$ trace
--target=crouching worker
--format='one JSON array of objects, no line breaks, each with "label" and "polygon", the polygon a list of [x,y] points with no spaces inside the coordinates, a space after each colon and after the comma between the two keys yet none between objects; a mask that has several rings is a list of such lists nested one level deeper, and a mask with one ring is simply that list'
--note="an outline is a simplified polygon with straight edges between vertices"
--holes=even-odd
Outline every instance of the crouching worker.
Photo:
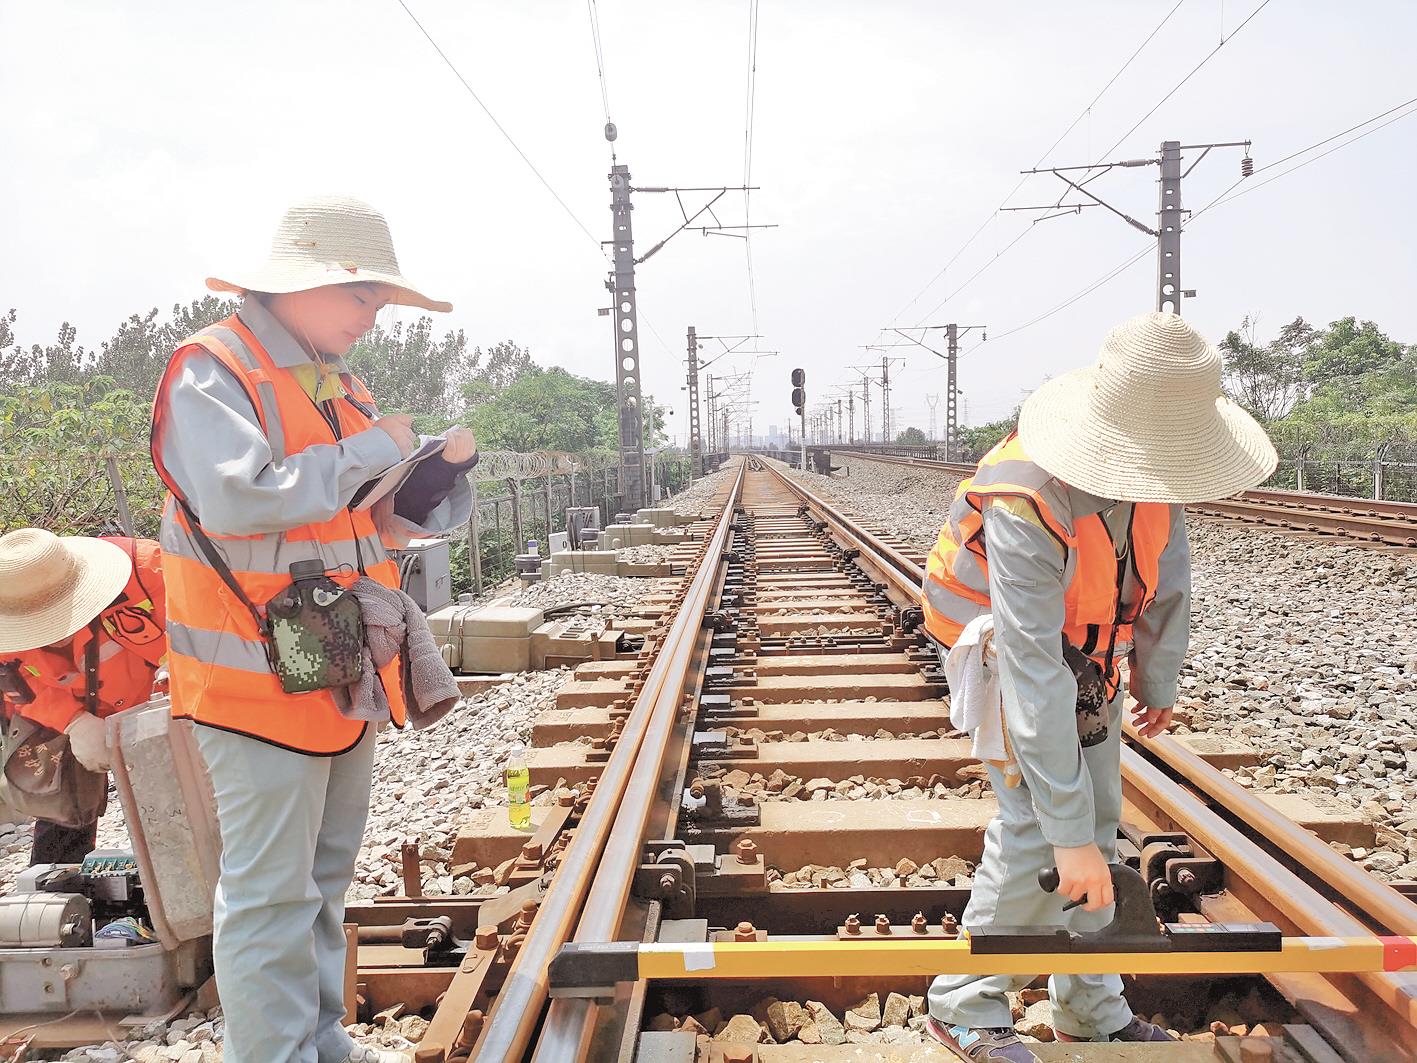
[{"label": "crouching worker", "polygon": [[296,205],[283,216],[264,267],[207,285],[245,296],[236,314],[188,339],[175,353],[155,394],[152,458],[170,493],[161,528],[168,581],[173,715],[191,719],[214,786],[223,850],[215,911],[214,957],[218,991],[226,1014],[226,1063],[395,1063],[407,1057],[357,1046],[343,1028],[344,906],[368,813],[376,731],[384,724],[427,726],[452,706],[457,690],[443,665],[444,690],[429,682],[429,657],[413,644],[425,620],[400,596],[398,567],[385,548],[415,535],[438,535],[468,521],[472,497],[464,472],[475,460],[475,443],[467,430],[452,431],[441,454],[422,462],[389,502],[361,508],[355,493],[412,452],[417,444],[407,416],[380,416],[372,397],[342,358],[388,302],[447,312],[449,304],[428,299],[401,275],[384,217],[357,199],[323,197]]},{"label": "crouching worker", "polygon": [[79,863],[95,848],[98,817],[105,811],[110,760],[104,718],[150,699],[167,653],[163,581],[158,544],[148,539],[59,537],[38,528],[24,528],[0,536],[0,684],[4,716],[3,769],[5,798],[19,811],[36,817],[30,863]]},{"label": "crouching worker", "polygon": [[[991,614],[1004,726],[1023,783],[1010,787],[998,765],[988,766],[1000,810],[989,826],[963,925],[1067,925],[1077,931],[1099,930],[1113,918],[1111,877],[1122,801],[1119,752],[1123,696],[1118,663],[1126,659],[1138,730],[1149,738],[1168,728],[1189,633],[1190,569],[1183,506],[1253,487],[1271,475],[1278,459],[1261,426],[1221,394],[1219,352],[1177,315],[1149,312],[1111,331],[1095,364],[1046,382],[1023,405],[1018,430],[992,449],[960,488],[928,562],[923,604],[928,632],[943,648],[966,643],[965,628]],[[1027,986],[1031,977],[945,975],[935,979],[928,994],[931,1035],[970,1063],[1025,1062],[1037,1058],[1015,1035],[1007,993]],[[1123,997],[1120,976],[1053,976],[1049,983],[1056,1033],[1062,1041],[1170,1041],[1167,1032],[1133,1015]],[[1039,888],[1038,871],[1056,865],[1062,884],[1053,894]],[[1069,899],[1086,902],[1066,914],[1062,907]]]}]

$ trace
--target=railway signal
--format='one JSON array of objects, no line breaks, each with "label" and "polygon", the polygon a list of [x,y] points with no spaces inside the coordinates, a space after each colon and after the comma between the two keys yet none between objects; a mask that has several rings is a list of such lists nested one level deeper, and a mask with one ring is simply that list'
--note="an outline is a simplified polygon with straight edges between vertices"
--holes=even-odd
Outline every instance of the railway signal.
[{"label": "railway signal", "polygon": [[805,383],[806,379],[805,370],[799,367],[792,370],[790,379],[793,387],[791,398],[795,411],[799,418],[800,434],[800,460],[802,469],[806,470],[806,427],[805,410],[806,400]]}]

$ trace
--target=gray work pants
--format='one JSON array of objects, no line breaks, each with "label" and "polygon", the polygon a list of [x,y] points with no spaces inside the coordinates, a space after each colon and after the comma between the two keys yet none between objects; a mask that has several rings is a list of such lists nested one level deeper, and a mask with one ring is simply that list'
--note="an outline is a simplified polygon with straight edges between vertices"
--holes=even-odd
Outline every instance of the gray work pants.
[{"label": "gray work pants", "polygon": [[[999,811],[986,830],[983,856],[974,876],[972,893],[962,920],[964,927],[988,925],[1065,925],[1076,931],[1098,930],[1112,920],[1113,906],[1086,913],[1081,907],[1064,914],[1065,897],[1044,892],[1038,885],[1037,872],[1055,864],[1053,849],[1041,833],[1026,783],[1014,789],[1005,788],[1000,771],[988,768]],[[1054,1009],[1055,1028],[1071,1036],[1085,1038],[1114,1033],[1131,1023],[1132,1013],[1122,996],[1122,982],[1118,975],[1060,975],[1049,978],[1049,989]],[[928,992],[929,1012],[939,1023],[968,1027],[1012,1027],[1013,1021],[1006,992],[1021,990],[1033,980],[1030,976],[943,975],[934,980]],[[1096,842],[1109,863],[1114,859],[1121,808],[1120,745],[1122,698],[1120,694],[1110,705],[1108,739],[1082,751],[1091,778],[1095,809]],[[1059,738],[1076,742],[1075,734]]]},{"label": "gray work pants", "polygon": [[200,724],[194,730],[215,789],[223,850],[215,904],[214,965],[225,1022],[224,1063],[342,1063],[355,1044],[343,1028],[345,944],[343,925],[345,894],[350,884],[368,813],[376,728],[370,724],[362,741],[350,752],[334,757],[308,756]]}]

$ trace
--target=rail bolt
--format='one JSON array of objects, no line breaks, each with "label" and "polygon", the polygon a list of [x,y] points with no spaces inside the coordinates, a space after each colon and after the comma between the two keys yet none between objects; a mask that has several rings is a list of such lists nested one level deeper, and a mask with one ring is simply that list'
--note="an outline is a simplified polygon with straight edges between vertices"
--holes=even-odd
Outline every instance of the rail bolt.
[{"label": "rail bolt", "polygon": [[885,914],[878,914],[875,919],[875,930],[877,934],[888,935],[892,932],[890,920]]},{"label": "rail bolt", "polygon": [[533,862],[537,862],[541,860],[543,855],[543,848],[540,842],[529,841],[524,843],[521,849],[521,855],[523,859]]},{"label": "rail bolt", "polygon": [[755,941],[757,934],[756,929],[752,923],[747,921],[741,921],[735,929],[734,935],[736,941]]},{"label": "rail bolt", "polygon": [[744,838],[735,843],[734,850],[740,863],[746,866],[755,865],[759,860],[757,845],[750,839]]},{"label": "rail bolt", "polygon": [[942,929],[946,937],[953,938],[957,937],[959,932],[959,926],[956,917],[951,913],[946,912],[942,918],[941,923]]},{"label": "rail bolt", "polygon": [[921,934],[927,933],[928,927],[927,922],[922,912],[918,912],[912,917],[911,924],[911,928],[914,933]]},{"label": "rail bolt", "polygon": [[536,915],[539,906],[537,901],[527,901],[522,904],[517,921],[515,930],[525,930],[531,926]]},{"label": "rail bolt", "polygon": [[498,943],[498,928],[494,925],[477,927],[475,934],[475,944],[477,948],[484,950],[495,948]]},{"label": "rail bolt", "polygon": [[1197,882],[1197,878],[1194,872],[1189,868],[1182,868],[1177,871],[1176,881],[1178,886],[1188,889],[1194,887]]},{"label": "rail bolt", "polygon": [[576,791],[563,788],[557,792],[557,802],[560,807],[572,807],[576,802]]},{"label": "rail bolt", "polygon": [[857,914],[850,914],[845,921],[845,928],[848,934],[855,935],[861,933],[861,926],[859,918]]}]

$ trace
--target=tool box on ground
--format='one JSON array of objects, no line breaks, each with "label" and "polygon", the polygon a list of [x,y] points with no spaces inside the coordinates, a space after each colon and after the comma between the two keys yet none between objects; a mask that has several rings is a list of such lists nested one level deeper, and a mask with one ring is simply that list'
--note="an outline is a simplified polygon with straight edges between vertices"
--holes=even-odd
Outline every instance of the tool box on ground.
[{"label": "tool box on ground", "polygon": [[142,1020],[164,1014],[211,975],[212,900],[221,850],[211,789],[188,722],[171,720],[168,699],[161,698],[109,717],[114,779],[128,826],[131,849],[94,851],[80,864],[42,864],[25,870],[10,894],[0,897],[0,1017],[0,1032],[10,1033],[18,1015],[21,1025],[78,1010],[96,1010],[120,1022],[133,1015]]}]

